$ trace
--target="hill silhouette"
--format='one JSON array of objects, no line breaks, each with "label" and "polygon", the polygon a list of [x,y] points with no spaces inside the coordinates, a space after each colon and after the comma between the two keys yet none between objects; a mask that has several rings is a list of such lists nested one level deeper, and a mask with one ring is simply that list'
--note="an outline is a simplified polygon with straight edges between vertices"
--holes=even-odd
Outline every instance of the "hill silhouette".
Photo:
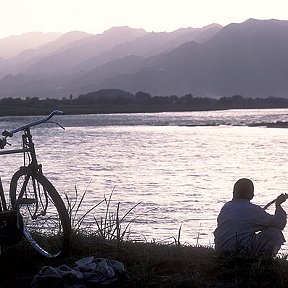
[{"label": "hill silhouette", "polygon": [[[196,97],[191,94],[187,94],[179,97],[175,95],[169,96],[151,96],[148,92],[138,91],[135,95],[129,92],[118,89],[100,89],[100,90],[81,95],[75,99],[71,94],[69,98],[57,99],[49,99],[51,98],[41,99],[36,97],[23,99],[19,98],[6,98],[0,99],[0,116],[25,115],[44,115],[49,113],[56,108],[62,110],[67,114],[89,114],[112,113],[136,113],[159,112],[200,111],[238,109],[252,109],[275,108],[288,108],[288,99],[271,97],[263,98],[249,98],[236,95],[229,97],[222,97],[218,99],[206,97]],[[287,127],[287,123],[276,123],[280,127]]]},{"label": "hill silhouette", "polygon": [[160,55],[154,59],[150,65],[136,74],[122,75],[104,81],[103,86],[111,86],[132,91],[143,90],[162,95],[193,93],[200,96],[217,97],[229,96],[238,94],[250,97],[266,97],[270,96],[281,97],[287,97],[288,85],[286,79],[288,75],[288,61],[286,54],[288,47],[288,21],[271,20],[267,21],[250,19],[243,23],[229,25],[220,30],[214,37],[203,43],[189,42],[165,54]]},{"label": "hill silhouette", "polygon": [[24,97],[54,98],[73,97],[102,89],[121,89],[135,94],[139,91],[145,91],[150,94],[162,96],[192,94],[198,97],[229,97],[235,95],[242,95],[246,97],[288,97],[288,84],[286,80],[288,75],[288,59],[286,55],[288,48],[288,21],[249,19],[242,23],[233,23],[224,27],[214,24],[198,29],[188,28],[166,33],[155,33],[127,27],[115,27],[97,35],[86,34],[78,35],[75,39],[49,51],[46,45],[54,46],[51,42],[31,52],[24,52],[16,57],[0,62],[0,99],[4,97]]}]

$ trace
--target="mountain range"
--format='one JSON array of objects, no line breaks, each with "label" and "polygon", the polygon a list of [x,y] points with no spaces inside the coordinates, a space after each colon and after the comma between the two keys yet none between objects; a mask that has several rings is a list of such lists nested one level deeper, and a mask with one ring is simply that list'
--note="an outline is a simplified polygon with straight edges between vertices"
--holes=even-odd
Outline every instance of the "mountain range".
[{"label": "mountain range", "polygon": [[128,27],[114,27],[100,34],[95,35],[77,31],[66,33],[31,33],[0,39],[0,98],[9,97],[20,97],[59,98],[75,96],[103,89],[120,89],[134,93],[141,91],[160,96],[192,94],[199,97],[218,97],[238,95],[250,97],[264,97],[271,96],[288,98],[288,21],[272,19],[266,20],[249,19],[241,23],[232,23],[224,27],[217,24],[213,24],[200,28],[182,28],[172,32],[148,32],[142,29],[136,29]]}]

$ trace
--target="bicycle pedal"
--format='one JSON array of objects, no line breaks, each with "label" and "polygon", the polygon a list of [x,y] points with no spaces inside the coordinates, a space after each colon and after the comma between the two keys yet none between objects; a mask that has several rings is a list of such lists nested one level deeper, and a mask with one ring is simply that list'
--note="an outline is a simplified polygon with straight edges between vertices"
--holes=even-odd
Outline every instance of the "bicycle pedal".
[{"label": "bicycle pedal", "polygon": [[30,205],[37,203],[37,200],[34,198],[20,198],[22,199],[18,199],[17,202],[18,204],[22,204],[23,206],[23,204]]}]

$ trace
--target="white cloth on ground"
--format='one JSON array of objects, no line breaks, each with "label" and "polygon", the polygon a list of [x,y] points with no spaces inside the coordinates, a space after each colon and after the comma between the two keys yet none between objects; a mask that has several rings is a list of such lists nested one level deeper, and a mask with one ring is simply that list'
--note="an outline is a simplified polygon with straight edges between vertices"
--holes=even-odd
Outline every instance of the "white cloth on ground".
[{"label": "white cloth on ground", "polygon": [[52,288],[85,288],[94,284],[107,284],[112,283],[120,279],[121,276],[125,273],[125,269],[123,263],[115,260],[111,260],[103,258],[97,258],[90,256],[91,257],[86,257],[76,262],[73,268],[71,268],[66,265],[62,265],[56,268],[48,266],[44,266],[33,278],[31,285],[32,288],[42,288],[47,287]]}]

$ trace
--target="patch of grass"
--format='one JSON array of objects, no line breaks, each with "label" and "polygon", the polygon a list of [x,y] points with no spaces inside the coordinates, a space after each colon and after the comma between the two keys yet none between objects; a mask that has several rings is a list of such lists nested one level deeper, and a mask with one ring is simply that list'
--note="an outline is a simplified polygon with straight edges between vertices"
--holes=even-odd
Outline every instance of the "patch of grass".
[{"label": "patch of grass", "polygon": [[[76,185],[75,188],[75,195],[69,197],[67,194],[65,196],[67,204],[67,208],[71,224],[72,229],[75,234],[81,233],[85,233],[87,230],[87,226],[85,220],[86,217],[93,215],[94,223],[95,228],[93,230],[93,234],[105,240],[115,240],[119,244],[125,239],[126,241],[129,237],[129,231],[130,226],[137,217],[133,218],[129,220],[128,218],[133,210],[141,203],[137,203],[131,208],[126,211],[122,217],[120,214],[120,207],[121,203],[117,202],[116,211],[112,211],[111,202],[115,187],[113,189],[109,196],[107,198],[104,194],[104,198],[97,203],[91,207],[84,213],[80,215],[80,208],[83,204],[87,193],[87,187],[84,192],[80,197],[78,190]],[[103,215],[98,218],[93,214],[97,207],[103,204],[104,206],[104,211]]]},{"label": "patch of grass", "polygon": [[[127,277],[117,284],[107,287],[131,287],[166,288],[179,287],[210,288],[215,287],[228,288],[255,288],[288,287],[288,263],[285,256],[274,259],[267,259],[261,258],[257,259],[243,258],[217,254],[212,247],[201,247],[198,242],[196,246],[180,244],[181,226],[176,237],[170,237],[175,240],[169,244],[134,241],[128,237],[130,226],[134,221],[125,219],[138,204],[134,206],[121,216],[119,202],[115,212],[111,210],[112,191],[108,198],[104,197],[104,199],[90,208],[83,215],[78,214],[88,189],[80,197],[76,188],[76,195],[73,201],[68,198],[68,209],[73,229],[71,237],[70,253],[64,256],[56,258],[46,258],[39,255],[25,240],[15,246],[5,248],[0,256],[0,288],[7,288],[29,288],[34,275],[44,266],[58,267],[63,264],[73,267],[76,261],[87,256],[93,256],[97,258],[105,258],[117,260],[123,263],[127,272]],[[106,205],[103,217],[99,219],[95,219],[96,229],[85,228],[85,217],[100,205]]]},{"label": "patch of grass", "polygon": [[214,249],[205,247],[181,246],[127,241],[123,241],[119,247],[116,240],[107,240],[95,235],[92,230],[90,233],[81,233],[73,234],[71,238],[71,253],[64,258],[48,259],[40,256],[28,246],[23,247],[12,247],[4,251],[0,258],[0,279],[1,287],[15,287],[20,288],[29,286],[33,276],[39,271],[41,267],[47,265],[55,267],[65,264],[72,267],[75,261],[88,256],[92,256],[117,260],[124,264],[127,272],[127,278],[117,285],[117,287],[222,287],[254,287],[288,287],[288,263],[284,258],[268,259],[256,259],[222,256],[217,254]]},{"label": "patch of grass", "polygon": [[81,215],[80,212],[80,208],[83,204],[86,194],[87,194],[89,182],[85,190],[80,197],[78,190],[77,185],[75,185],[74,194],[73,196],[69,196],[66,192],[65,197],[67,209],[72,229],[76,232],[80,232],[81,229],[84,223],[83,223],[86,217],[96,209],[99,205],[105,201],[105,199],[102,200],[97,203],[88,209],[85,213]]}]

